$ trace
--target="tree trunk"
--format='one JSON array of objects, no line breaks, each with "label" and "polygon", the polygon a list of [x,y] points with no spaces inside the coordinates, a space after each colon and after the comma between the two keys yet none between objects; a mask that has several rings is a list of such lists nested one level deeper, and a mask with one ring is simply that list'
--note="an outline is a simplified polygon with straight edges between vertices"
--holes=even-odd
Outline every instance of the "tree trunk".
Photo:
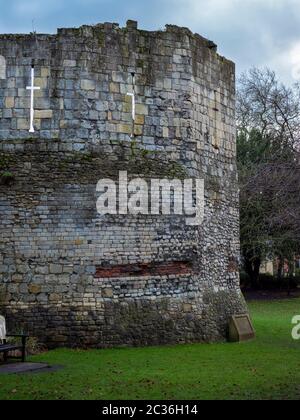
[{"label": "tree trunk", "polygon": [[254,289],[258,289],[259,287],[259,276],[261,263],[261,259],[258,257],[254,257],[256,258],[250,259],[245,258],[244,261],[245,270],[249,276],[250,278],[251,288]]},{"label": "tree trunk", "polygon": [[283,275],[284,263],[284,259],[281,257],[279,257],[278,260],[277,278],[277,281],[280,287],[281,290],[282,288],[282,281]]},{"label": "tree trunk", "polygon": [[292,280],[294,276],[295,270],[295,264],[294,260],[290,260],[289,263],[289,271],[288,278],[287,293],[289,297],[291,294],[291,286]]},{"label": "tree trunk", "polygon": [[254,274],[253,278],[255,287],[258,288],[259,288],[260,284],[259,283],[259,276],[260,272],[261,260],[260,258],[255,258],[253,262],[253,270]]}]

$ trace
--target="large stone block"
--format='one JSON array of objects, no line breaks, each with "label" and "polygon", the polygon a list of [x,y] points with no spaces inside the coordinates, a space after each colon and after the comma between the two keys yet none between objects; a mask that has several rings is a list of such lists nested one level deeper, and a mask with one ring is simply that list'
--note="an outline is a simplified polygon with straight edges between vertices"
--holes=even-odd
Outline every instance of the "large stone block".
[{"label": "large stone block", "polygon": [[53,111],[51,110],[36,110],[35,113],[35,117],[39,119],[52,119],[53,117]]},{"label": "large stone block", "polygon": [[83,79],[85,80],[81,80],[81,89],[86,90],[94,90],[96,86],[96,84],[94,80],[89,80]]}]

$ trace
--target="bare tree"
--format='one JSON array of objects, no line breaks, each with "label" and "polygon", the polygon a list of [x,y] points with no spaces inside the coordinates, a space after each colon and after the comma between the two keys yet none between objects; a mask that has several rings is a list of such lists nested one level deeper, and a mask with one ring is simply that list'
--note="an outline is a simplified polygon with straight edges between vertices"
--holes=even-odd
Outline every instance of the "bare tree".
[{"label": "bare tree", "polygon": [[240,181],[241,221],[241,242],[245,268],[252,279],[253,284],[257,285],[260,264],[266,256],[272,254],[280,258],[291,258],[299,248],[300,236],[300,158],[299,154],[300,134],[300,88],[297,84],[292,87],[287,87],[280,83],[273,72],[268,69],[264,70],[252,69],[241,77],[239,81],[237,99],[238,153],[238,161]]},{"label": "bare tree", "polygon": [[262,70],[253,67],[249,72],[243,74],[240,78],[238,83],[237,102],[237,119],[238,129],[248,131],[252,129],[259,130],[262,136],[272,136],[274,140],[280,138],[282,146],[286,143],[296,148],[300,145],[300,86],[297,82],[292,87],[288,87],[278,81],[275,72],[268,69]]}]

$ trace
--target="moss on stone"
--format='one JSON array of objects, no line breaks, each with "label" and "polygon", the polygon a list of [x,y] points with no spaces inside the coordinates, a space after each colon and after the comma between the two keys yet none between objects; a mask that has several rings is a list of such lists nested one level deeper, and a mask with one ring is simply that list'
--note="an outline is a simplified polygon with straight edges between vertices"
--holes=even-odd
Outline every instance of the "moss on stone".
[{"label": "moss on stone", "polygon": [[112,155],[102,152],[70,152],[66,153],[54,152],[40,152],[34,153],[33,151],[19,152],[7,152],[2,155],[2,165],[6,165],[3,169],[8,170],[13,168],[14,178],[18,178],[23,182],[24,178],[22,174],[24,166],[24,162],[31,162],[31,168],[26,177],[26,182],[49,182],[47,174],[51,173],[51,183],[61,182],[67,179],[69,183],[75,181],[83,184],[96,182],[99,178],[108,178],[117,179],[120,171],[127,171],[130,176],[139,175],[147,177],[155,177],[172,179],[175,178],[184,179],[187,175],[184,165],[179,162],[169,160],[167,155],[162,152],[150,151],[146,150],[135,145],[133,149],[126,150],[121,147],[118,151],[119,155]]},{"label": "moss on stone", "polygon": [[219,192],[221,189],[220,181],[217,177],[213,177],[211,176],[207,181],[207,188],[215,192]]},{"label": "moss on stone", "polygon": [[7,301],[8,297],[6,289],[6,286],[4,285],[0,285],[0,310],[3,304],[4,305]]},{"label": "moss on stone", "polygon": [[93,31],[94,37],[96,38],[100,47],[104,47],[105,45],[105,34],[102,29],[103,28],[95,27],[94,26]]},{"label": "moss on stone", "polygon": [[9,169],[10,165],[12,161],[12,155],[7,153],[1,153],[0,156],[0,170],[4,171]]}]

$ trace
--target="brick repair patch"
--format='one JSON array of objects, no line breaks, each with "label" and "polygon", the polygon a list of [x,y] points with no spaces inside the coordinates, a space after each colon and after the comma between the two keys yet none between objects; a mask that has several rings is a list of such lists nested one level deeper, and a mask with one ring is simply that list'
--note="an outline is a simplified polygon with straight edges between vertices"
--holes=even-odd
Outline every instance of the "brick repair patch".
[{"label": "brick repair patch", "polygon": [[95,278],[106,278],[121,277],[140,276],[142,277],[149,276],[184,275],[193,273],[192,267],[192,263],[188,261],[174,261],[172,262],[163,262],[145,263],[141,263],[122,265],[118,265],[110,267],[105,267],[97,266],[96,269]]}]

